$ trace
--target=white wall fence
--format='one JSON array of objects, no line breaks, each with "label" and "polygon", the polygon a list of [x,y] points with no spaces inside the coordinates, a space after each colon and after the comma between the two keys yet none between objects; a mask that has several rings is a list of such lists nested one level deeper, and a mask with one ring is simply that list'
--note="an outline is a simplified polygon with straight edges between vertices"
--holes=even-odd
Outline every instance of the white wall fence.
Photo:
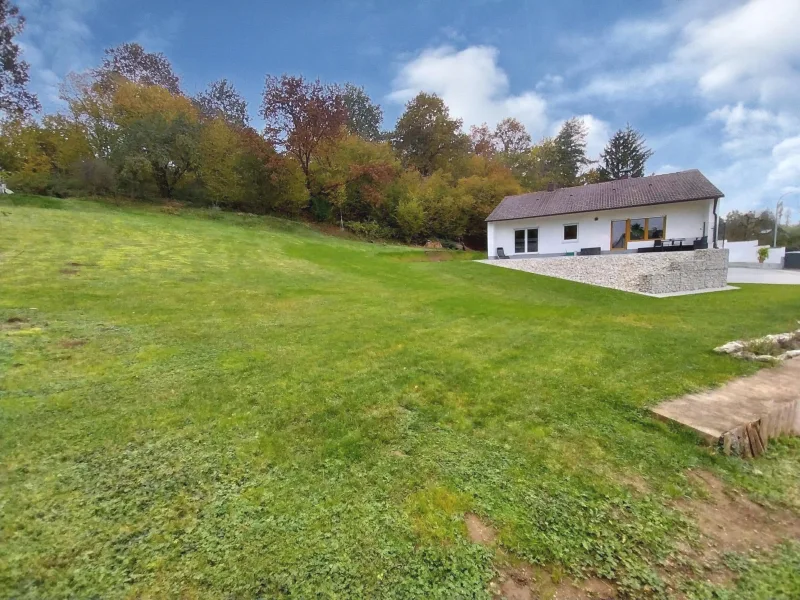
[{"label": "white wall fence", "polygon": [[768,246],[759,246],[758,240],[735,242],[730,242],[725,240],[721,246],[729,250],[729,263],[747,263],[758,264],[758,252],[759,248],[766,247],[769,249],[769,255],[764,264],[782,266],[786,251],[786,248],[769,248]]}]

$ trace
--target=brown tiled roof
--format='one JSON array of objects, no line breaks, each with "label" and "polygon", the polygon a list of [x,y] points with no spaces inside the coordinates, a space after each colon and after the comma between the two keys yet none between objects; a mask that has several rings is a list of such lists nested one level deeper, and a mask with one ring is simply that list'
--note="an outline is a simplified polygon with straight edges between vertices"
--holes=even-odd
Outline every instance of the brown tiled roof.
[{"label": "brown tiled roof", "polygon": [[624,179],[582,186],[563,188],[550,192],[538,192],[506,197],[492,212],[487,218],[486,222],[606,210],[723,197],[723,193],[717,188],[697,169],[674,173],[636,178]]}]

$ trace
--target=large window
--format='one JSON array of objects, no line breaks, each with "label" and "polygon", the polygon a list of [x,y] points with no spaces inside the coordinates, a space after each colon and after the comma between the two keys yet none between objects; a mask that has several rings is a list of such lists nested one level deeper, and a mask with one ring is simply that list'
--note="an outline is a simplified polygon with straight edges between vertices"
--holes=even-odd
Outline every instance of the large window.
[{"label": "large window", "polygon": [[647,239],[654,240],[664,239],[664,225],[665,217],[655,217],[647,219]]},{"label": "large window", "polygon": [[577,241],[578,237],[578,224],[566,224],[563,228],[563,241]]},{"label": "large window", "polygon": [[661,240],[665,238],[666,216],[654,217],[612,221],[611,226],[611,250],[626,250],[628,242],[635,242]]},{"label": "large window", "polygon": [[538,228],[532,229],[527,229],[527,253],[538,253]]},{"label": "large window", "polygon": [[515,230],[515,253],[538,253],[538,227],[529,229]]},{"label": "large window", "polygon": [[515,230],[515,253],[525,253],[525,230]]},{"label": "large window", "polygon": [[647,219],[631,219],[629,222],[629,241],[641,241],[646,239],[647,223]]},{"label": "large window", "polygon": [[628,221],[629,225],[628,230],[628,241],[650,241],[663,239],[664,236],[665,222],[666,217],[656,217],[632,219]]}]

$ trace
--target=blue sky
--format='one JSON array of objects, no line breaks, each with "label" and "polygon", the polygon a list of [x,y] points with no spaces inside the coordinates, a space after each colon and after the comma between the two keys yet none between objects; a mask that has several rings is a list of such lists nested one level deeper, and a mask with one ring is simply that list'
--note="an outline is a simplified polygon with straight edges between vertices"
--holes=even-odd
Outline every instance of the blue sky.
[{"label": "blue sky", "polygon": [[[568,116],[583,116],[590,129],[589,152],[596,157],[611,132],[629,121],[644,133],[655,152],[647,171],[664,172],[698,167],[727,194],[723,210],[772,207],[780,194],[800,189],[800,0],[707,0],[631,1],[441,0],[389,1],[373,0],[257,2],[78,0],[17,0],[29,23],[22,40],[26,59],[31,63],[32,86],[48,110],[58,110],[57,87],[63,75],[99,64],[103,48],[134,40],[169,57],[189,94],[194,94],[213,80],[227,76],[249,100],[251,115],[256,118],[264,74],[298,73],[332,82],[360,84],[384,107],[387,128],[391,128],[406,100],[422,89],[440,94],[465,125],[496,122],[507,115],[521,119],[536,139],[551,134]],[[800,193],[785,198],[795,218],[800,217]]]}]

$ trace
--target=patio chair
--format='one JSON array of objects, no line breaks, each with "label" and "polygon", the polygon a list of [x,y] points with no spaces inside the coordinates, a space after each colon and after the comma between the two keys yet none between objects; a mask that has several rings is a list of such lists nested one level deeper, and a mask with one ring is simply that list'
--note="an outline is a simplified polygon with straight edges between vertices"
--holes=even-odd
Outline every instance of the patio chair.
[{"label": "patio chair", "polygon": [[504,253],[504,249],[500,247],[501,248],[497,248],[497,257],[500,259],[509,259],[509,257]]},{"label": "patio chair", "polygon": [[658,249],[659,251],[663,251],[663,240],[658,239],[660,240],[655,240],[653,246],[654,249]]}]

